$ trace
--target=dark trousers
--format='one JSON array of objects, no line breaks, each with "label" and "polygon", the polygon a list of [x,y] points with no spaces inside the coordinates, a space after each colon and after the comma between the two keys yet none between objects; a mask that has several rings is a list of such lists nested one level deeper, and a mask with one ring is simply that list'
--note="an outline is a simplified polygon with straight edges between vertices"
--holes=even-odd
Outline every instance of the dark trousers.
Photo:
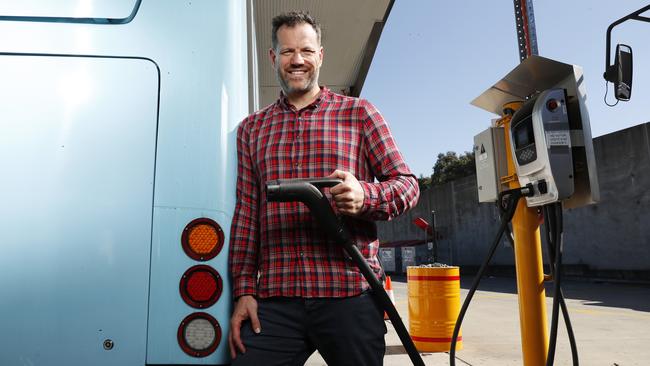
[{"label": "dark trousers", "polygon": [[237,355],[233,361],[232,366],[255,365],[303,365],[314,351],[318,350],[328,365],[382,365],[385,351],[385,340],[386,326],[383,319],[383,310],[379,308],[370,292],[366,292],[358,296],[338,299],[273,298],[258,300],[258,315],[261,325],[261,334],[254,334],[249,321],[242,324],[241,337],[247,352]]}]

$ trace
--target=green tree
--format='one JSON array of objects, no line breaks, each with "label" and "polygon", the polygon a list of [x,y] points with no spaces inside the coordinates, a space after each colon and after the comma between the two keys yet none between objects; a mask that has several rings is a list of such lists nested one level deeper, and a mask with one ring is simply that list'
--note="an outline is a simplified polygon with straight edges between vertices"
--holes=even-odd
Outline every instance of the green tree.
[{"label": "green tree", "polygon": [[456,152],[449,151],[445,154],[438,154],[436,163],[433,168],[433,173],[431,177],[431,185],[439,185],[464,177],[475,174],[475,160],[473,152],[466,152],[458,157]]},{"label": "green tree", "polygon": [[425,177],[421,174],[419,178],[417,178],[419,187],[420,190],[422,191],[429,188],[431,185],[431,176]]}]

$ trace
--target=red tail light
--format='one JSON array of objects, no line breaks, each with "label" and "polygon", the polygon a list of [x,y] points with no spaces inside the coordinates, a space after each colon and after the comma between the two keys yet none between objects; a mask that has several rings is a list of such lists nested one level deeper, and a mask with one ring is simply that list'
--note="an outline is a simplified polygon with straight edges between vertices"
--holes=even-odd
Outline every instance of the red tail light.
[{"label": "red tail light", "polygon": [[180,282],[180,294],[184,301],[189,305],[195,308],[206,308],[214,304],[219,298],[222,292],[223,285],[221,277],[216,270],[209,266],[205,265],[196,265],[187,270],[183,275]]}]

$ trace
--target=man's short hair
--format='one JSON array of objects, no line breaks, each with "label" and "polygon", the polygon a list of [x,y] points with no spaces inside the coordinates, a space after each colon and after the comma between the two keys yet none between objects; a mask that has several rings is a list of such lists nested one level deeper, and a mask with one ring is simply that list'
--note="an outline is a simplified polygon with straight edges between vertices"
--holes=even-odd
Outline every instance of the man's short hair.
[{"label": "man's short hair", "polygon": [[317,35],[319,45],[321,41],[321,26],[309,13],[301,11],[292,11],[290,12],[280,14],[274,17],[272,21],[272,45],[273,49],[277,49],[278,44],[277,31],[282,26],[293,27],[300,24],[308,24],[312,26]]}]

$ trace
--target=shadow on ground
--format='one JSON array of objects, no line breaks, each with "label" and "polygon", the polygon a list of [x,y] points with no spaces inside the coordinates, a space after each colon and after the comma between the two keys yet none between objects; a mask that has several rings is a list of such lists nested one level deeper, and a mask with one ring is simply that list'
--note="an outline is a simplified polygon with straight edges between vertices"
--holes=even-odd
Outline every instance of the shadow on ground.
[{"label": "shadow on ground", "polygon": [[[650,285],[607,282],[595,279],[586,279],[577,281],[573,279],[563,280],[562,288],[566,299],[582,300],[585,305],[622,308],[646,312],[650,312]],[[485,277],[480,281],[479,290],[492,292],[517,294],[516,278],[498,277]],[[461,276],[461,288],[466,290],[470,288],[474,280],[474,276]],[[553,297],[553,283],[546,283],[546,297]],[[402,275],[391,275],[392,280],[398,282],[406,282],[406,277]]]}]

